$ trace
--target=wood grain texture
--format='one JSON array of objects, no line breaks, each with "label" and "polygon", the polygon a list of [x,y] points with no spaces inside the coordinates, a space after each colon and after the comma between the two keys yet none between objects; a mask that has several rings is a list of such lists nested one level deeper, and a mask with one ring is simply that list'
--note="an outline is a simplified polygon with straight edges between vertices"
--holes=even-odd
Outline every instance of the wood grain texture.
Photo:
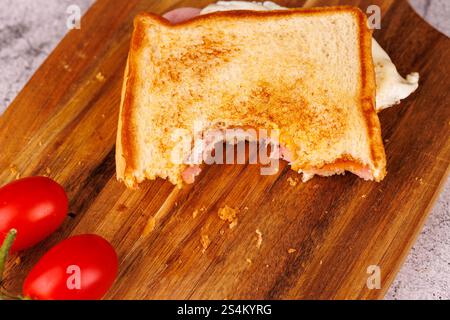
[{"label": "wood grain texture", "polygon": [[[7,288],[18,292],[26,274],[42,254],[62,239],[74,234],[97,233],[108,239],[118,251],[121,263],[119,278],[106,298],[113,299],[231,299],[242,298],[307,299],[352,298],[373,299],[383,297],[416,237],[448,173],[450,157],[450,109],[449,102],[450,40],[431,28],[415,14],[405,1],[334,1],[340,4],[358,5],[364,9],[375,2],[381,5],[384,16],[381,30],[375,32],[375,36],[391,55],[402,74],[418,70],[422,76],[419,90],[399,106],[382,112],[380,116],[388,159],[388,175],[382,183],[365,182],[352,175],[329,178],[316,178],[305,184],[290,185],[288,179],[299,177],[283,163],[278,175],[261,177],[258,165],[215,165],[207,167],[194,185],[179,190],[163,180],[144,183],[138,191],[127,190],[115,180],[114,148],[121,84],[134,16],[141,11],[161,13],[179,6],[203,6],[212,1],[126,1],[98,0],[83,19],[81,31],[72,31],[61,43],[37,72],[0,120],[0,184],[8,183],[18,176],[49,175],[65,186],[71,200],[70,208],[77,216],[68,219],[58,232],[36,247],[21,254],[21,263],[16,265],[14,256],[8,265]],[[382,274],[382,290],[369,290],[366,286],[368,265],[380,265]],[[217,216],[218,209],[226,205],[239,209],[237,226],[232,229]],[[321,5],[323,1],[278,1],[291,7]],[[202,252],[201,237],[207,235],[212,243]],[[262,232],[262,244],[258,249],[256,229]],[[293,247],[297,252],[287,253]],[[193,219],[195,209],[199,214]]]}]

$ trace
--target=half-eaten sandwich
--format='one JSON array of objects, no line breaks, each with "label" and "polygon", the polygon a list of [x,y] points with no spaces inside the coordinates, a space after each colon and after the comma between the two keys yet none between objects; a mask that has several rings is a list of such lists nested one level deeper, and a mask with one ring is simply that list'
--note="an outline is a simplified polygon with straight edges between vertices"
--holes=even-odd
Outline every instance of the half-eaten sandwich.
[{"label": "half-eaten sandwich", "polygon": [[173,25],[163,18],[152,14],[142,14],[136,17],[123,88],[116,149],[117,177],[130,188],[147,179],[167,179],[178,186],[193,182],[192,175],[199,174],[198,166],[185,161],[190,157],[180,141],[193,142],[199,132],[193,128],[200,122],[204,131],[222,132],[228,128],[253,128],[279,132],[278,141],[293,170],[303,174],[304,181],[315,175],[329,176],[349,171],[366,180],[380,181],[384,178],[386,162],[379,120],[375,110],[375,76],[371,50],[372,40],[365,16],[359,9],[352,7],[327,7],[323,8],[269,12],[237,11],[212,13]]}]

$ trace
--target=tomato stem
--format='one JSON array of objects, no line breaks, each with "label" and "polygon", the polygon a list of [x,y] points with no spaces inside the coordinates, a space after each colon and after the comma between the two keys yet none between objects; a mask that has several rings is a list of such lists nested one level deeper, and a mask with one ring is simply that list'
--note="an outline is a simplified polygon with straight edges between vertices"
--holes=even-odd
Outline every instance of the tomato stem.
[{"label": "tomato stem", "polygon": [[15,239],[17,234],[17,230],[15,229],[11,229],[6,236],[4,241],[1,247],[0,248],[0,284],[2,283],[3,279],[3,275],[8,256],[12,245]]}]

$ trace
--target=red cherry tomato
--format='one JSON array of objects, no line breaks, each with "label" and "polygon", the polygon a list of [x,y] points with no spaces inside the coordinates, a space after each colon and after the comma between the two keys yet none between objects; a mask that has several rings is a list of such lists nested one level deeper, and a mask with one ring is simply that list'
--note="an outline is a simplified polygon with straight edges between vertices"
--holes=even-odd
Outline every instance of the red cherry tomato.
[{"label": "red cherry tomato", "polygon": [[75,236],[63,241],[54,247],[46,254],[41,259],[31,271],[24,282],[23,291],[24,297],[39,300],[94,300],[101,299],[113,284],[118,270],[118,259],[115,250],[106,240],[99,236],[95,235],[82,235]]},{"label": "red cherry tomato", "polygon": [[55,231],[63,222],[68,212],[68,200],[64,190],[57,182],[45,177],[30,177],[17,180],[1,188],[0,189],[0,243],[2,243],[8,231],[14,228],[17,230],[17,236],[11,250],[14,252],[29,248],[33,246],[47,237]]}]

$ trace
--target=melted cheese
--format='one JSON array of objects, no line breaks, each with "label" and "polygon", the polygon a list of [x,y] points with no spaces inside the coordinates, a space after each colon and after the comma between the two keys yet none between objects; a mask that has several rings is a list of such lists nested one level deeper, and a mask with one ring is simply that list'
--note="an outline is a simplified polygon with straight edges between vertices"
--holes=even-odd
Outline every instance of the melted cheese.
[{"label": "melted cheese", "polygon": [[[415,72],[410,74],[404,79],[398,72],[395,66],[389,56],[377,42],[375,39],[373,39],[372,52],[376,76],[377,91],[376,94],[376,106],[377,112],[390,107],[399,103],[410,95],[418,88],[419,74]],[[284,10],[289,8],[282,7],[270,1],[260,2],[230,1],[220,1],[204,8],[200,14],[206,14],[219,11],[242,10],[268,11],[273,10]]]}]

